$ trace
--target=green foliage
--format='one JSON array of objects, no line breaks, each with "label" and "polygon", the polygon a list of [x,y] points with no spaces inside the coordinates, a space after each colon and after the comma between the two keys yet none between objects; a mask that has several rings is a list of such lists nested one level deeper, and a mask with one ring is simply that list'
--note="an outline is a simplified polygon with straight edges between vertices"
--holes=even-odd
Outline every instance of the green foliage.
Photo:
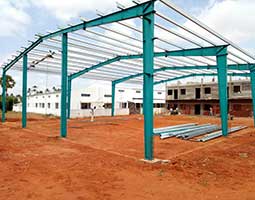
[{"label": "green foliage", "polygon": [[[6,111],[12,111],[13,109],[13,105],[19,102],[19,100],[16,96],[10,95],[12,96],[7,96],[6,99]],[[2,96],[0,96],[0,108],[2,111]]]},{"label": "green foliage", "polygon": [[[8,94],[6,94],[6,109],[4,110],[8,111],[12,111],[13,109],[13,105],[19,102],[19,100],[18,95],[16,98],[12,93],[9,97]],[[7,91],[7,90],[12,88],[14,87],[16,83],[13,78],[9,75],[6,75],[6,93]],[[2,111],[2,96],[0,96],[0,108]],[[0,84],[2,87],[2,82],[3,78],[1,76],[0,78]]]},{"label": "green foliage", "polygon": [[[10,89],[14,87],[16,83],[13,78],[9,75],[6,75],[6,92],[9,88]],[[2,77],[0,77],[0,84],[2,87]]]}]

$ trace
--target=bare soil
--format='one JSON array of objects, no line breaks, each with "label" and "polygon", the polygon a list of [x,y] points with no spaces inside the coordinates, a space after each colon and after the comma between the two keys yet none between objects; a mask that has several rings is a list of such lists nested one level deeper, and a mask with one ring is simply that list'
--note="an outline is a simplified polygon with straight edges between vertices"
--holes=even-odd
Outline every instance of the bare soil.
[{"label": "bare soil", "polygon": [[[143,157],[143,117],[139,115],[96,118],[96,122],[90,122],[88,118],[82,119],[71,119],[68,123],[68,137],[64,139],[59,138],[59,118],[48,118],[37,115],[29,115],[28,126],[25,130],[21,128],[20,114],[12,114],[7,116],[7,122],[0,125],[0,200],[11,200],[33,199],[40,200],[93,200],[129,200],[134,199],[159,200],[178,199],[193,200],[210,200],[214,199],[229,200],[255,200],[255,131],[252,118],[237,118],[229,122],[229,126],[246,125],[247,129],[234,133],[226,138],[220,138],[204,143],[186,141],[174,138],[162,140],[155,136],[154,151],[155,158],[171,160],[169,163],[148,164],[139,160]],[[154,123],[155,128],[177,124],[196,122],[201,123],[212,123],[219,124],[219,118],[209,117],[181,116],[156,116]]]}]

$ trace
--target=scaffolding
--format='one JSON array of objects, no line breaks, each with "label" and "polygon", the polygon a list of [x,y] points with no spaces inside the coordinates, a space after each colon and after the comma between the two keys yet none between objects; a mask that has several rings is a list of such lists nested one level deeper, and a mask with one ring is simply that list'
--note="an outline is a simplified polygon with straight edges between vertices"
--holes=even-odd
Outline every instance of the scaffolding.
[{"label": "scaffolding", "polygon": [[[117,11],[106,15],[98,14],[100,16],[90,20],[81,19],[81,23],[75,24],[70,24],[65,28],[60,28],[56,31],[50,31],[46,34],[35,34],[36,41],[29,41],[29,47],[22,47],[13,58],[3,65],[2,99],[2,122],[5,122],[6,86],[6,74],[9,69],[21,70],[23,75],[22,98],[22,127],[27,128],[27,71],[45,72],[55,74],[61,74],[61,112],[60,133],[61,137],[67,137],[67,120],[70,116],[70,109],[72,81],[79,77],[89,79],[110,81],[112,85],[112,116],[114,116],[115,88],[117,84],[124,83],[143,84],[144,138],[144,157],[148,160],[153,160],[153,91],[154,85],[196,76],[217,76],[219,92],[222,132],[225,137],[228,133],[228,117],[227,76],[247,76],[251,78],[252,97],[255,97],[255,57],[214,31],[198,20],[189,15],[166,0],[152,0],[141,3],[135,2],[134,6],[126,8],[121,8]],[[32,63],[43,58],[50,51],[55,52],[54,57],[46,65],[42,62],[32,68],[27,67]],[[185,21],[190,23],[192,27],[185,26],[179,21]],[[253,98],[253,114],[255,115],[255,98]],[[113,23],[118,28],[113,28]],[[169,15],[179,16],[175,18]],[[122,29],[126,31],[117,30]]]}]

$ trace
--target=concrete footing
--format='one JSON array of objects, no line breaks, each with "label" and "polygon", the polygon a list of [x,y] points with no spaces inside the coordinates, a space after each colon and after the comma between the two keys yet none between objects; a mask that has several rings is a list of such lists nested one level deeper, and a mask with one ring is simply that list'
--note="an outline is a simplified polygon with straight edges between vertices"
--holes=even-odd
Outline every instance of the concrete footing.
[{"label": "concrete footing", "polygon": [[142,159],[138,160],[145,163],[154,164],[158,163],[161,164],[165,164],[170,163],[170,160],[166,160],[158,159],[154,158],[156,159],[150,160]]}]

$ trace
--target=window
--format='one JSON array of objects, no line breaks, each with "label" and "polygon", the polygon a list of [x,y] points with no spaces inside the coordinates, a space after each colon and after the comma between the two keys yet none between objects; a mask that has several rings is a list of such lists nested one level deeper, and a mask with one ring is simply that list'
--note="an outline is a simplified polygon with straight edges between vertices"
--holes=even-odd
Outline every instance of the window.
[{"label": "window", "polygon": [[120,92],[124,92],[124,90],[117,90]]},{"label": "window", "polygon": [[168,95],[172,95],[173,91],[174,90],[168,90]]},{"label": "window", "polygon": [[154,104],[154,108],[160,108],[164,107],[164,104],[159,103],[155,103],[157,104]]},{"label": "window", "polygon": [[211,88],[209,87],[205,87],[204,89],[204,93],[207,94],[211,94]]},{"label": "window", "polygon": [[92,95],[88,94],[84,94],[84,93],[80,95],[83,97],[90,97]]},{"label": "window", "polygon": [[42,103],[42,108],[46,107],[45,106],[45,103]]},{"label": "window", "polygon": [[50,103],[48,103],[48,108],[50,108]]},{"label": "window", "polygon": [[136,93],[140,93],[142,92],[137,90]]},{"label": "window", "polygon": [[161,103],[154,103],[153,106],[155,108],[163,108],[165,105]]},{"label": "window", "polygon": [[81,103],[81,109],[90,109],[91,108],[91,104],[89,103]]},{"label": "window", "polygon": [[106,109],[109,108],[112,108],[112,104],[110,103],[106,103],[102,106]]},{"label": "window", "polygon": [[106,94],[105,93],[104,97],[112,97],[112,95]]},{"label": "window", "polygon": [[121,108],[127,108],[127,103],[121,103]]},{"label": "window", "polygon": [[56,95],[56,97],[59,97],[59,95]]},{"label": "window", "polygon": [[161,92],[157,92],[157,94],[161,95],[163,93]]},{"label": "window", "polygon": [[206,111],[210,111],[210,108],[213,107],[209,104],[204,104],[204,110]]},{"label": "window", "polygon": [[245,91],[250,91],[251,90],[251,86],[250,83],[243,83],[242,86],[242,90]]},{"label": "window", "polygon": [[48,96],[49,99],[51,96]]},{"label": "window", "polygon": [[233,90],[235,94],[236,93],[241,93],[241,91],[240,86],[234,86]]},{"label": "window", "polygon": [[55,103],[55,109],[59,109],[59,103]]},{"label": "window", "polygon": [[140,109],[141,108],[141,104],[139,103],[137,103],[135,104],[137,109]]},{"label": "window", "polygon": [[38,107],[38,103],[36,103],[35,105],[36,109]]},{"label": "window", "polygon": [[186,89],[181,89],[180,92],[181,95],[186,95]]}]

